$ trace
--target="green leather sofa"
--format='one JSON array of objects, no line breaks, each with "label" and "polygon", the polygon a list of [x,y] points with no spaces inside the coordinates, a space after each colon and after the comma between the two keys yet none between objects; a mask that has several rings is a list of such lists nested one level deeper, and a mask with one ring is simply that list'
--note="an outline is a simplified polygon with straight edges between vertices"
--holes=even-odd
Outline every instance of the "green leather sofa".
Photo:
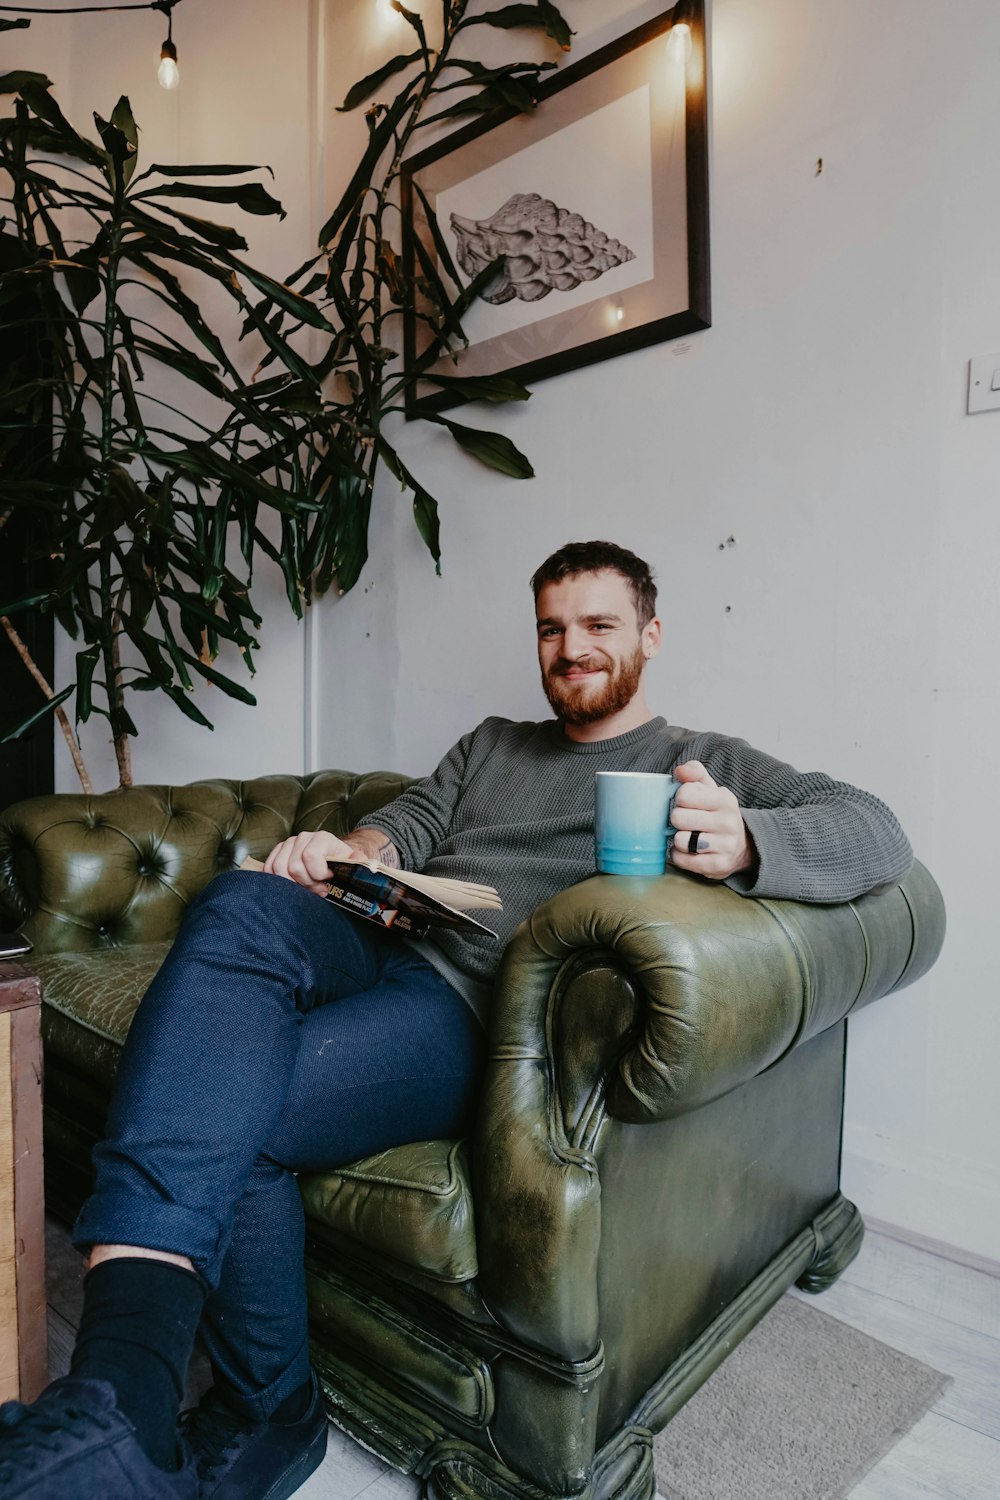
[{"label": "green leather sofa", "polygon": [[[425,1475],[433,1497],[583,1495],[599,1500],[644,1500],[654,1489],[650,1440],[791,1284],[822,1291],[855,1255],[864,1229],[857,1209],[838,1192],[847,1014],[917,979],[935,959],[944,935],[944,908],[935,883],[919,863],[902,884],[839,907],[750,899],[676,871],[651,881],[594,876],[537,909],[506,950],[497,986],[490,1063],[474,1138],[404,1147],[301,1183],[310,1229],[308,1259],[316,1354],[334,1419],[395,1465]],[[122,1036],[191,896],[212,877],[297,830],[324,827],[340,833],[407,784],[399,775],[334,772],[32,799],[0,815],[0,884],[34,942],[33,966],[43,982],[49,1206],[68,1217],[82,1199]]]}]

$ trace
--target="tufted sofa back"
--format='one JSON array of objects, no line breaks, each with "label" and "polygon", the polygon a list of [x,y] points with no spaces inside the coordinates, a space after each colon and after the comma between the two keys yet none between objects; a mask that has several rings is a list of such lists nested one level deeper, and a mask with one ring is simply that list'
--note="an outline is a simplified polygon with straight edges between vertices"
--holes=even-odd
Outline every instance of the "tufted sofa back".
[{"label": "tufted sofa back", "polygon": [[172,939],[190,899],[217,873],[237,867],[248,854],[262,859],[276,843],[296,832],[323,829],[342,835],[367,814],[399,794],[410,779],[388,771],[359,774],[330,769],[304,776],[274,775],[246,781],[208,780],[181,786],[138,786],[98,795],[64,794],[21,801],[0,814],[0,879],[5,899],[40,953],[87,951]]}]

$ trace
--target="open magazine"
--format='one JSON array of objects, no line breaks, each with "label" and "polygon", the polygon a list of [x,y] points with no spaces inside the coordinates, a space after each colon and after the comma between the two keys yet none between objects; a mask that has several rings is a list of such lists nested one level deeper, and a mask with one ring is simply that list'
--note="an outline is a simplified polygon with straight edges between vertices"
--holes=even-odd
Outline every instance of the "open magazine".
[{"label": "open magazine", "polygon": [[[502,909],[501,900],[495,888],[386,867],[377,861],[356,862],[335,860],[328,862],[330,885],[326,899],[357,916],[415,938],[423,937],[434,926],[449,926],[494,937],[497,933],[468,914],[467,908]],[[262,862],[249,858],[242,863],[242,869],[263,870]]]}]

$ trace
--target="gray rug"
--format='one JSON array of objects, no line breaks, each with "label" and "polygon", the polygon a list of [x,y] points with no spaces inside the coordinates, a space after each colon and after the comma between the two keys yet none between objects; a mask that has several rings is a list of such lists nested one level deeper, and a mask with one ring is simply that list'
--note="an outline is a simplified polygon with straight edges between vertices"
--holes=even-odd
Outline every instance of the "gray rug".
[{"label": "gray rug", "polygon": [[663,1500],[841,1500],[916,1422],[949,1382],[949,1378],[792,1297],[783,1298],[654,1440],[654,1463],[658,1491]]}]

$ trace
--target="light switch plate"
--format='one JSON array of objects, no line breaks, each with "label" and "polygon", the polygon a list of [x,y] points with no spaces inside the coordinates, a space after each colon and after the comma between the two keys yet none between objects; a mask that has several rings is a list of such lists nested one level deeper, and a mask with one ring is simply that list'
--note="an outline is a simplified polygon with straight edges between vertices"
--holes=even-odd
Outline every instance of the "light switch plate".
[{"label": "light switch plate", "polygon": [[991,410],[1000,410],[1000,352],[974,357],[969,362],[969,383],[967,412],[971,414]]}]

